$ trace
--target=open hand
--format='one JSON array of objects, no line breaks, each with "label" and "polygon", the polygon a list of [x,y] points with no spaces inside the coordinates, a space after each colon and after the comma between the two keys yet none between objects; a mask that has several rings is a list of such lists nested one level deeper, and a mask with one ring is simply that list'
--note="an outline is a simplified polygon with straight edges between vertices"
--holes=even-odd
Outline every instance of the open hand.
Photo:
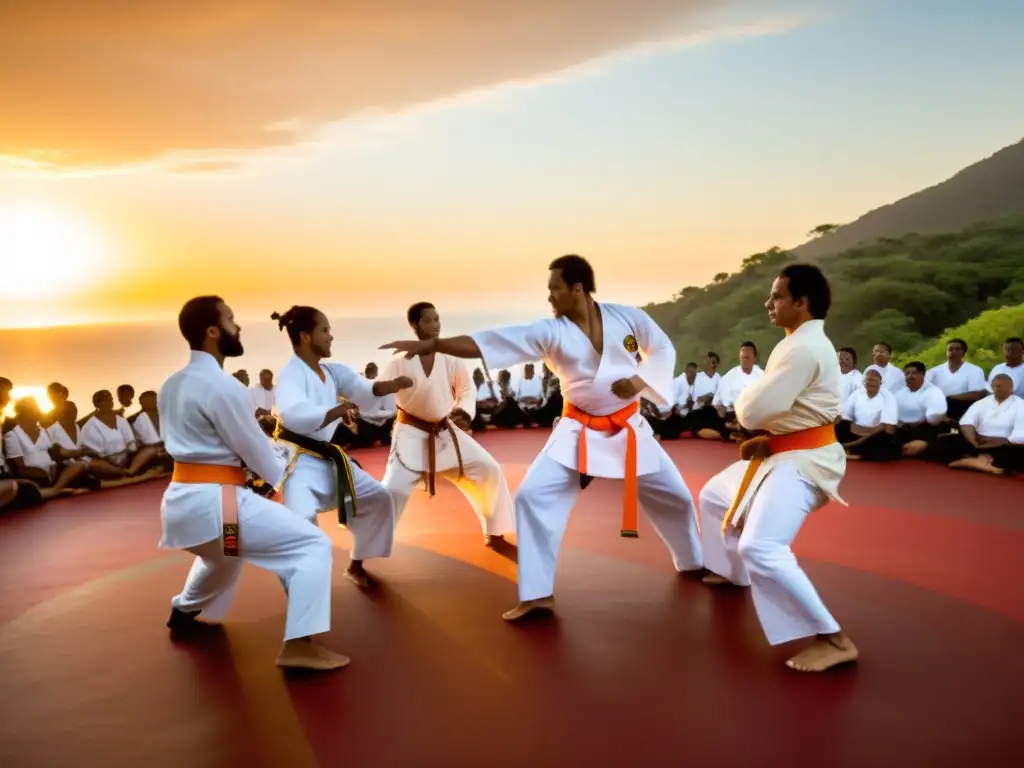
[{"label": "open hand", "polygon": [[401,340],[391,342],[380,347],[381,350],[389,349],[394,350],[394,354],[404,353],[406,358],[411,358],[420,355],[429,354],[433,348],[433,340]]}]

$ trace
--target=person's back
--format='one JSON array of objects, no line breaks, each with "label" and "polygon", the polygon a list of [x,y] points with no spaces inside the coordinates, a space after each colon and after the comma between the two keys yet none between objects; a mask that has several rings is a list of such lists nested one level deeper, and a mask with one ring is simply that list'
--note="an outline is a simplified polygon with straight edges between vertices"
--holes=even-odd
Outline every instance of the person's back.
[{"label": "person's back", "polygon": [[241,465],[241,459],[219,432],[214,417],[218,406],[232,399],[231,389],[236,389],[241,396],[245,391],[238,381],[223,372],[212,357],[201,352],[194,352],[189,365],[167,378],[158,395],[158,410],[160,414],[161,433],[167,452],[175,461],[184,463]]},{"label": "person's back", "polygon": [[240,330],[229,307],[215,295],[191,299],[179,314],[179,327],[191,350],[190,364],[167,379],[157,398],[158,420],[167,451],[174,460],[174,470],[161,504],[162,548],[181,549],[196,555],[182,591],[171,600],[170,630],[188,633],[209,620],[218,621],[228,610],[245,561],[277,574],[288,596],[284,644],[276,662],[280,666],[324,670],[342,668],[350,660],[312,641],[312,637],[330,630],[332,542],[320,529],[248,488],[243,463],[273,489],[281,482],[284,468],[257,423],[248,391],[222,371],[224,358],[242,356]]}]

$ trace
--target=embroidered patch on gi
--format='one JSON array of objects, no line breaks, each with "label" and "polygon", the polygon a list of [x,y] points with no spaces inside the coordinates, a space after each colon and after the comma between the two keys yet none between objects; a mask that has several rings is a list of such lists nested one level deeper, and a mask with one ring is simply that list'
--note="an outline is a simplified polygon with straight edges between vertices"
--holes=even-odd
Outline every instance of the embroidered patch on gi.
[{"label": "embroidered patch on gi", "polygon": [[638,351],[638,345],[636,340],[634,336],[630,334],[625,337],[623,341],[623,345],[627,352],[632,354]]}]

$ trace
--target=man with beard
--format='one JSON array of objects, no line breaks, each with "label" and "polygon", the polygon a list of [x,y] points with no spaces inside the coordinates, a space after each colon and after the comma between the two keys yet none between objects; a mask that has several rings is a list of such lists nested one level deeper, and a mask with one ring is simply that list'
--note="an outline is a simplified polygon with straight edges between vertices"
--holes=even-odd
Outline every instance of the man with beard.
[{"label": "man with beard", "polygon": [[595,283],[592,266],[579,255],[565,255],[549,264],[548,298],[555,316],[528,324],[483,331],[467,336],[391,342],[383,347],[413,357],[439,353],[464,358],[480,358],[493,370],[541,359],[559,379],[564,400],[563,415],[517,491],[514,503],[515,527],[518,543],[519,604],[502,616],[514,622],[537,609],[553,609],[553,592],[558,554],[571,511],[582,490],[594,476],[624,480],[623,537],[637,537],[640,504],[670,551],[677,572],[702,570],[701,547],[693,499],[679,471],[654,437],[653,430],[637,409],[641,395],[663,406],[671,401],[676,352],[670,340],[646,313],[633,307],[594,301]]},{"label": "man with beard", "polygon": [[[512,501],[500,464],[467,433],[475,412],[476,390],[464,365],[456,358],[433,352],[416,358],[396,357],[387,367],[384,375],[386,379],[409,378],[413,384],[396,395],[398,409],[387,467],[382,483],[395,496],[397,524],[417,483],[422,479],[429,494],[434,496],[436,475],[455,484],[471,504],[481,524],[486,545],[494,546],[504,533],[512,532]],[[432,304],[421,301],[408,309],[407,321],[419,340],[431,340],[439,337],[441,325],[438,312]]]},{"label": "man with beard", "polygon": [[278,374],[277,405],[281,425],[295,435],[289,440],[299,447],[286,472],[283,488],[283,504],[309,521],[315,521],[319,512],[339,510],[339,522],[351,531],[353,541],[350,564],[343,575],[358,586],[368,588],[372,583],[363,566],[364,559],[390,556],[394,537],[395,506],[393,497],[377,480],[349,460],[340,447],[331,445],[330,441],[343,415],[354,406],[366,412],[379,407],[379,398],[411,386],[413,381],[402,376],[390,381],[369,381],[345,364],[321,362],[331,355],[332,336],[329,321],[320,311],[308,306],[294,306],[282,315],[275,312],[272,317],[288,335],[295,353]]},{"label": "man with beard", "polygon": [[284,643],[276,661],[279,666],[326,670],[344,667],[350,659],[314,642],[312,637],[330,630],[332,549],[331,539],[314,525],[246,488],[247,477],[242,462],[273,487],[281,480],[282,467],[253,416],[251,397],[243,386],[223,371],[224,358],[241,356],[243,349],[232,311],[218,296],[200,296],[187,302],[179,314],[179,329],[192,350],[189,364],[166,380],[158,396],[158,405],[166,449],[174,461],[174,472],[161,506],[162,536],[160,547],[187,550],[196,556],[182,592],[172,599],[172,611],[168,626],[176,633],[194,632],[202,625],[197,616],[216,620],[227,611],[246,560],[279,576],[288,596]]}]

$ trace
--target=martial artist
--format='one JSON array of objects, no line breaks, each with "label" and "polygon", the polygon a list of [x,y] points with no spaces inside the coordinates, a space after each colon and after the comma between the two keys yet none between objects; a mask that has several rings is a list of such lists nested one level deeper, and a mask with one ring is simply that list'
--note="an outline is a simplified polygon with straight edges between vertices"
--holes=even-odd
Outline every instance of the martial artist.
[{"label": "martial artist", "polygon": [[771,323],[788,334],[771,352],[763,378],[747,387],[736,401],[736,415],[743,428],[767,432],[742,444],[740,460],[711,479],[700,493],[705,562],[710,572],[705,583],[750,586],[758,618],[770,644],[775,645],[813,636],[812,644],[786,662],[789,667],[803,671],[820,671],[857,658],[857,650],[827,609],[792,553],[791,545],[807,516],[832,498],[839,500],[838,488],[846,469],[846,454],[836,438],[834,425],[841,409],[841,376],[836,351],[823,329],[831,301],[830,285],[818,268],[810,265],[789,265],[774,282],[766,305]]},{"label": "martial artist", "polygon": [[324,670],[344,667],[350,660],[313,641],[312,637],[330,630],[332,550],[331,539],[315,525],[245,488],[246,477],[242,462],[272,487],[280,480],[283,469],[254,418],[251,396],[241,384],[223,371],[224,358],[241,356],[243,349],[233,314],[218,296],[203,296],[188,301],[179,314],[179,328],[192,350],[189,364],[166,380],[158,396],[161,429],[168,453],[174,458],[174,472],[161,506],[162,536],[160,547],[186,550],[196,555],[182,592],[172,599],[172,611],[168,626],[177,633],[196,628],[197,616],[217,620],[227,611],[246,560],[279,576],[288,596],[284,644],[276,661],[279,666]]},{"label": "martial artist", "polygon": [[[294,306],[282,315],[272,314],[281,329],[287,331],[295,354],[278,373],[276,395],[279,418],[286,429],[323,443],[329,443],[343,415],[354,406],[370,412],[379,406],[379,398],[411,386],[413,381],[404,377],[389,381],[369,381],[345,364],[321,362],[331,355],[332,334],[328,318],[312,307]],[[351,531],[353,542],[350,564],[343,575],[358,586],[367,587],[372,583],[363,566],[364,559],[391,556],[395,521],[395,504],[392,496],[376,479],[348,460],[340,449],[332,456],[322,456],[300,447],[286,472],[283,488],[283,504],[310,521],[316,521],[318,513],[338,509],[340,517],[351,504],[352,514],[345,514],[342,523]],[[348,500],[339,474],[351,481],[351,496]],[[344,470],[336,464],[339,458],[345,463]]]},{"label": "martial artist", "polygon": [[703,566],[693,499],[679,471],[657,441],[649,424],[637,411],[641,395],[661,405],[671,403],[675,353],[672,343],[647,314],[633,307],[596,303],[594,273],[584,258],[569,254],[550,263],[549,300],[555,316],[532,323],[479,332],[469,336],[393,342],[381,348],[403,351],[410,357],[438,352],[462,358],[482,358],[491,370],[542,359],[559,379],[565,408],[541,454],[535,459],[514,498],[515,526],[518,541],[519,605],[504,614],[506,620],[517,620],[536,608],[554,608],[553,590],[558,553],[571,510],[581,491],[592,477],[624,479],[623,536],[636,537],[638,501],[671,553],[677,571],[697,571]]},{"label": "martial artist", "polygon": [[[451,481],[466,497],[480,521],[486,545],[491,546],[513,529],[512,500],[500,464],[467,433],[475,414],[477,389],[470,379],[465,365],[458,359],[439,353],[428,353],[415,358],[395,357],[384,371],[385,379],[409,378],[414,384],[396,395],[398,409],[387,467],[382,483],[395,497],[397,526],[416,484],[422,480],[428,493],[433,497],[437,475]],[[439,315],[433,304],[422,302],[409,307],[407,321],[419,340],[431,340],[439,337],[441,326]]]}]

